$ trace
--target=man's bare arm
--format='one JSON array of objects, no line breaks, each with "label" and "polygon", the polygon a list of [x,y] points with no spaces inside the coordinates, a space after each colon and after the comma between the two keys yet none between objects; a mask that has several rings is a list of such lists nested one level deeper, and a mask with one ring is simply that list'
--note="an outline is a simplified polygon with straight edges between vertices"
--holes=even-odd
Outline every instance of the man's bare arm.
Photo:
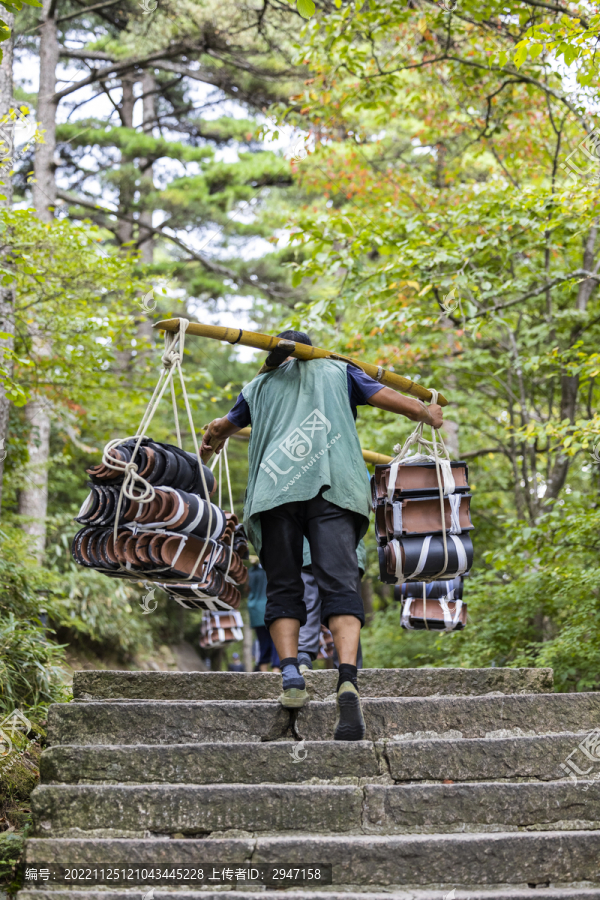
[{"label": "man's bare arm", "polygon": [[443,414],[441,406],[437,404],[432,404],[427,407],[419,401],[405,396],[388,387],[384,387],[369,398],[368,403],[373,406],[393,413],[405,416],[413,421],[422,422],[439,429],[443,422]]}]

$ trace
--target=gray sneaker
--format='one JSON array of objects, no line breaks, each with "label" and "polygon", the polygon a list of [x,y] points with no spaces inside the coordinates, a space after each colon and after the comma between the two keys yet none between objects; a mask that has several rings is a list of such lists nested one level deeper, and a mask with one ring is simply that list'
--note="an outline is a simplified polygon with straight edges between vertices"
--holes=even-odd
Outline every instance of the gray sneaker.
[{"label": "gray sneaker", "polygon": [[293,688],[289,688],[283,691],[279,698],[279,702],[283,707],[292,709],[303,707],[310,698],[306,689]]},{"label": "gray sneaker", "polygon": [[298,653],[299,670],[302,675],[307,671],[312,671],[313,667],[311,658],[308,653],[302,651]]},{"label": "gray sneaker", "polygon": [[365,738],[365,725],[358,691],[351,682],[347,681],[342,683],[337,693],[336,702],[337,715],[334,732],[334,740],[347,741],[359,741]]}]

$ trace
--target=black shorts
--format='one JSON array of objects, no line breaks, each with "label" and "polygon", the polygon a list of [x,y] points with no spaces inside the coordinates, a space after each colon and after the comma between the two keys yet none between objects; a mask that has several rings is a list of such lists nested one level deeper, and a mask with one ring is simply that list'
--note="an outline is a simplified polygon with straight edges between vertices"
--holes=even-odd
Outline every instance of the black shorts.
[{"label": "black shorts", "polygon": [[326,626],[331,615],[353,615],[364,625],[364,611],[362,598],[357,589],[359,577],[356,549],[362,517],[330,502],[319,495],[309,500],[287,503],[260,514],[262,533],[261,561],[267,576],[265,624],[268,628],[277,618],[291,618],[299,620],[301,625],[306,624],[307,616],[304,600],[304,584],[301,576],[303,557],[303,536],[307,537],[311,552],[312,570],[318,586],[321,600],[321,620]]}]

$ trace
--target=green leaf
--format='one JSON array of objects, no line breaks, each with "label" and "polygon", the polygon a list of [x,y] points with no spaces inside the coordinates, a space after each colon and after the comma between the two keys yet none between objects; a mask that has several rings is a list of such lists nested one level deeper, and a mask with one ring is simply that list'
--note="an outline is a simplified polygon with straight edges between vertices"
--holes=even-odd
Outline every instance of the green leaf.
[{"label": "green leaf", "polygon": [[528,47],[526,43],[520,42],[517,46],[515,54],[513,59],[515,64],[519,69],[527,57],[528,51]]},{"label": "green leaf", "polygon": [[307,19],[311,17],[315,12],[315,5],[313,0],[297,0],[297,10],[301,16]]}]

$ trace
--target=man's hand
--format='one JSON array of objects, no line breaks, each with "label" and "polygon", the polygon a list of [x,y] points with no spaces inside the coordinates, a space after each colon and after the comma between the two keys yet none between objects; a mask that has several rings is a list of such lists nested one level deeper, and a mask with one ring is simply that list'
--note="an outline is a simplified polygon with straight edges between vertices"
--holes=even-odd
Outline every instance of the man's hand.
[{"label": "man's hand", "polygon": [[226,439],[240,430],[240,427],[235,425],[226,417],[214,420],[208,425],[202,439],[200,450],[201,459],[205,462],[215,453],[220,453]]},{"label": "man's hand", "polygon": [[423,409],[428,417],[423,419],[426,425],[430,425],[436,429],[440,428],[443,423],[443,411],[440,405],[433,403]]},{"label": "man's hand", "polygon": [[200,450],[201,458],[209,457],[214,453],[219,453],[223,445],[223,441],[219,441],[211,430],[211,427],[220,421],[218,418],[208,425],[202,439]]}]

